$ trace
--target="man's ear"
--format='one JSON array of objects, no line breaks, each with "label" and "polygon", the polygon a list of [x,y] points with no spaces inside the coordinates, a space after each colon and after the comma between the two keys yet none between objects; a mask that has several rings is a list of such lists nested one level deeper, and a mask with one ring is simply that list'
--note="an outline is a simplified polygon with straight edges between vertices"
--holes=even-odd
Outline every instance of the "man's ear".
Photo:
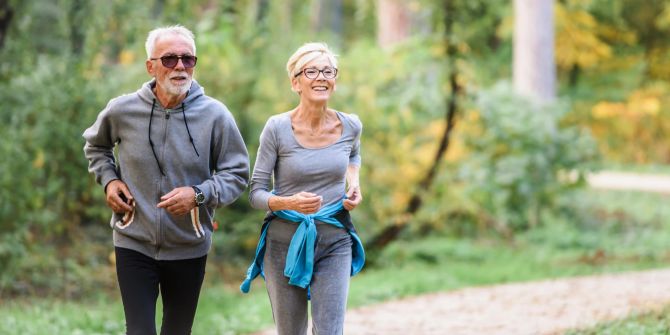
[{"label": "man's ear", "polygon": [[145,63],[146,67],[147,73],[153,77],[154,75],[154,64],[151,60],[147,59]]}]

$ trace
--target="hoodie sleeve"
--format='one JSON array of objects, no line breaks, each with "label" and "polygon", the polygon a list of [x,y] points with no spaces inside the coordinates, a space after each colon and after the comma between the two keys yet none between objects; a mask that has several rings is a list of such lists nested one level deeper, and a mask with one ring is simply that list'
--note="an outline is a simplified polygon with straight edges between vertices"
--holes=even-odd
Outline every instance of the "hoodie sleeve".
[{"label": "hoodie sleeve", "polygon": [[102,112],[100,112],[94,124],[83,132],[83,136],[86,141],[84,148],[84,153],[89,162],[88,172],[95,174],[95,181],[105,187],[109,182],[115,179],[120,179],[117,172],[115,158],[113,152],[114,146],[118,141],[118,137],[115,131],[110,111],[111,101]]},{"label": "hoodie sleeve", "polygon": [[213,176],[197,186],[205,196],[205,202],[208,207],[218,207],[228,205],[235,201],[247,187],[249,176],[249,161],[247,149],[239,130],[231,113],[226,109],[224,114],[223,125],[216,125],[218,134],[215,137],[211,154],[214,172]]}]

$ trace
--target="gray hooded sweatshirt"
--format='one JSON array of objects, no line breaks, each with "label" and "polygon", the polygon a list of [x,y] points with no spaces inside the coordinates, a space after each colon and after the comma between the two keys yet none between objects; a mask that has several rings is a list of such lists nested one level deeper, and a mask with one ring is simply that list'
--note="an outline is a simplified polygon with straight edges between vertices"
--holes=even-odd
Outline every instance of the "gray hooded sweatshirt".
[{"label": "gray hooded sweatshirt", "polygon": [[[82,134],[86,141],[84,148],[85,155],[89,162],[89,172],[94,173],[97,182],[104,186],[114,179],[119,179],[126,183],[135,200],[134,211],[125,215],[114,213],[111,219],[115,246],[134,250],[158,260],[171,260],[195,258],[206,255],[210,248],[215,208],[230,204],[238,198],[247,186],[249,175],[249,161],[246,147],[232,115],[222,103],[205,95],[202,87],[194,80],[187,96],[181,104],[172,109],[163,109],[151,89],[156,85],[153,80],[144,84],[137,92],[112,99],[100,113],[96,122]],[[204,205],[195,208],[187,215],[173,216],[165,209],[157,207],[161,197],[176,187],[196,186],[205,194]],[[115,145],[118,149],[116,158],[113,152]]]}]

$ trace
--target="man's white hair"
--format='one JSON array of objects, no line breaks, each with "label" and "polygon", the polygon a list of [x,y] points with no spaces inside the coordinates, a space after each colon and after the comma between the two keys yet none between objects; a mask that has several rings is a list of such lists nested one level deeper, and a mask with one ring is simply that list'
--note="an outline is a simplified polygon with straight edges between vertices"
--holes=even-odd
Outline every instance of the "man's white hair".
[{"label": "man's white hair", "polygon": [[183,37],[187,39],[191,44],[193,49],[194,55],[196,51],[195,40],[194,34],[188,29],[180,25],[172,25],[174,26],[160,27],[155,29],[149,32],[145,45],[145,47],[147,54],[147,58],[151,58],[156,43],[160,37],[170,34],[178,35]]}]

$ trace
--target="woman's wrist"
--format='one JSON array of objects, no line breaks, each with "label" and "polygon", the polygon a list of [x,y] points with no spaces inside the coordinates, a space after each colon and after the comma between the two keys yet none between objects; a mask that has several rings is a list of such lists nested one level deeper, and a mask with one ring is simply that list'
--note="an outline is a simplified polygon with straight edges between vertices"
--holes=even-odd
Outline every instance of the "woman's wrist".
[{"label": "woman's wrist", "polygon": [[290,207],[288,203],[289,197],[287,197],[272,195],[268,200],[268,205],[271,211],[276,211],[281,210],[290,209]]}]

